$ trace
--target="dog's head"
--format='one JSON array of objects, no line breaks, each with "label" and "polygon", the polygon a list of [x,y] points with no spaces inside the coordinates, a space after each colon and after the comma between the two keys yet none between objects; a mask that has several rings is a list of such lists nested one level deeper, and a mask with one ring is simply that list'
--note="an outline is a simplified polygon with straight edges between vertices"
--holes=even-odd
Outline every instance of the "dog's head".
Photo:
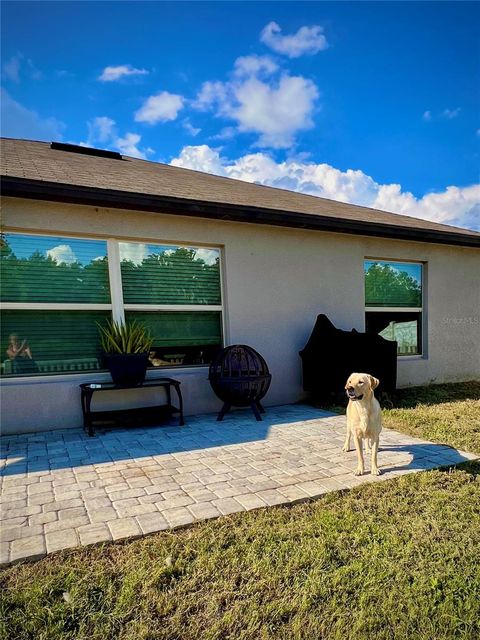
[{"label": "dog's head", "polygon": [[361,400],[366,396],[371,395],[374,389],[379,385],[380,381],[376,378],[369,374],[361,373],[352,373],[349,377],[345,385],[345,388],[347,396],[351,401]]}]

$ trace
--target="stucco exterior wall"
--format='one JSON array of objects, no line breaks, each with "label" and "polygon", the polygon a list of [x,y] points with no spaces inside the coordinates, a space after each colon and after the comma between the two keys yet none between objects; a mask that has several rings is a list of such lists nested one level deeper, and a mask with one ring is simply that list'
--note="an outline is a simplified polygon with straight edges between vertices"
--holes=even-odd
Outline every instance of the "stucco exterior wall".
[{"label": "stucco exterior wall", "polygon": [[[221,246],[223,253],[223,279],[225,344],[245,343],[254,347],[266,358],[273,377],[271,388],[265,400],[267,406],[298,401],[302,396],[301,362],[298,353],[306,343],[318,314],[325,313],[338,328],[364,330],[364,290],[363,261],[365,257],[426,262],[426,340],[424,356],[398,359],[398,382],[401,387],[426,383],[467,380],[480,377],[480,251],[474,249],[223,221],[219,222],[204,219],[4,198],[3,230],[28,232],[32,231],[88,237],[115,238],[142,242],[166,242]],[[81,426],[78,383],[103,376],[98,374],[66,375],[28,379],[3,379],[1,387],[2,432],[9,433]],[[208,367],[163,369],[148,375],[169,375],[181,380],[187,415],[218,410],[221,403],[213,394],[207,379]]]}]

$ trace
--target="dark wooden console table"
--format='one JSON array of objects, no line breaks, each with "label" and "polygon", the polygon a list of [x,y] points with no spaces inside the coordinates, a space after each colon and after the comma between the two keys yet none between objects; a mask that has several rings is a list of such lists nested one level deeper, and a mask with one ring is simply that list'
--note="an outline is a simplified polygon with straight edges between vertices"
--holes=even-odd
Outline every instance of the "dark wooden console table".
[{"label": "dark wooden console table", "polygon": [[[169,378],[158,378],[160,379],[148,380],[138,385],[117,385],[112,382],[97,382],[80,384],[81,398],[84,426],[90,436],[94,436],[94,423],[99,422],[106,423],[112,423],[118,426],[125,426],[133,424],[158,424],[175,413],[179,413],[179,425],[184,426],[183,401],[179,381]],[[160,387],[165,389],[167,396],[167,403],[145,407],[112,410],[92,411],[91,406],[92,398],[95,392],[112,391],[120,392],[129,389],[144,389],[154,387]],[[178,397],[179,407],[172,405],[171,388],[174,388]]]}]

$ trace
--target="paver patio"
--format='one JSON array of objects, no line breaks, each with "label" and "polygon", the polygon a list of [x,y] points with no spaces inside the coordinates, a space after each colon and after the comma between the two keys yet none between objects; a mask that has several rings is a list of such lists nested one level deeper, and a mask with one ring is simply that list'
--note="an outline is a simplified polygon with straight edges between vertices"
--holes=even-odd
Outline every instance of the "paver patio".
[{"label": "paver patio", "polygon": [[142,535],[236,512],[274,505],[288,504],[317,497],[329,491],[348,488],[367,482],[380,481],[403,474],[461,462],[478,456],[388,430],[382,432],[379,460],[382,476],[369,475],[369,459],[366,455],[366,475],[355,478],[356,453],[341,453],[345,430],[345,418],[304,405],[288,405],[268,409],[263,421],[257,423],[249,410],[232,412],[219,424],[213,414],[188,417],[186,427],[170,426],[101,430],[91,439],[80,429],[2,437],[0,562],[2,566],[23,560],[34,560],[57,550]]}]

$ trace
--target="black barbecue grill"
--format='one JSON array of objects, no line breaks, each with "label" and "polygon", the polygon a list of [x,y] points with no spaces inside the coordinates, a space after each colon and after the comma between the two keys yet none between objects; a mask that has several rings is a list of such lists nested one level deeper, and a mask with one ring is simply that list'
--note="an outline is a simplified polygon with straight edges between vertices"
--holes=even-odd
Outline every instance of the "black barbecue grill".
[{"label": "black barbecue grill", "polygon": [[384,339],[381,335],[341,330],[335,327],[325,315],[321,314],[317,318],[315,326],[306,346],[300,353],[303,363],[303,387],[313,401],[330,402],[333,396],[339,395],[344,396],[344,385],[349,375],[354,372],[370,373],[381,381],[377,393],[393,393],[396,388],[397,364],[397,342]]},{"label": "black barbecue grill", "polygon": [[225,348],[219,353],[210,365],[209,374],[209,379],[214,392],[224,403],[216,419],[220,422],[232,406],[246,407],[250,406],[258,422],[262,419],[260,414],[265,412],[260,402],[269,389],[271,378],[266,361],[257,351],[247,345],[234,345]]}]

